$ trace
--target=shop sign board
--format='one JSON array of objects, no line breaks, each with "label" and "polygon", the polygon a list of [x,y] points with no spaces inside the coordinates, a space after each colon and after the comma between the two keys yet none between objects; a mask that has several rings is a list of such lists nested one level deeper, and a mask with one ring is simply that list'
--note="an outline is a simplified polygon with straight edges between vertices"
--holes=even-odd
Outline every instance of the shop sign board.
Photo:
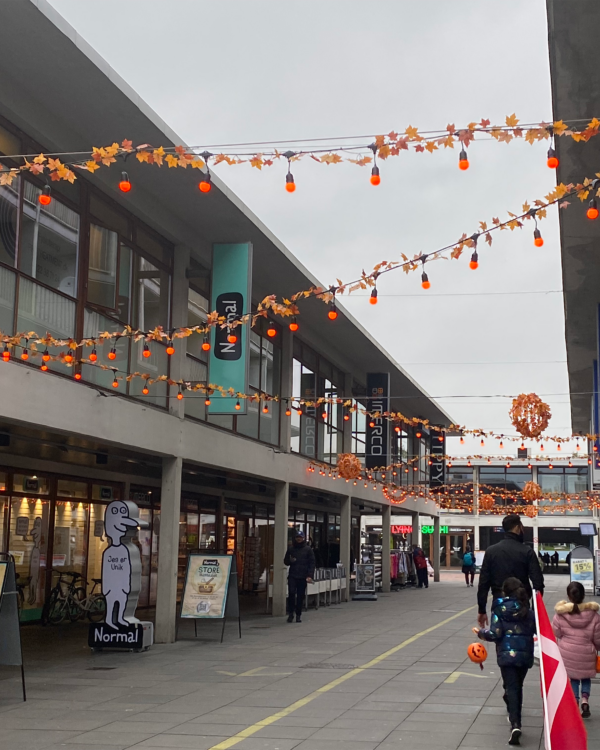
[{"label": "shop sign board", "polygon": [[367,421],[366,430],[366,449],[365,464],[367,469],[371,469],[388,466],[389,462],[389,420],[382,415],[390,410],[390,373],[367,373],[367,381],[368,411],[378,413],[382,416],[374,417]]},{"label": "shop sign board", "polygon": [[15,534],[18,536],[27,536],[29,532],[29,518],[25,516],[21,516],[16,518],[16,525]]},{"label": "shop sign board", "polygon": [[[301,418],[301,453],[306,456],[311,457],[316,457],[316,406],[311,406],[303,405],[304,414]],[[315,400],[316,390],[316,378],[315,373],[303,372],[301,376],[301,398],[312,401]]]},{"label": "shop sign board", "polygon": [[430,477],[430,487],[433,492],[444,485],[446,481],[445,476],[445,471],[446,463],[444,458],[446,454],[445,432],[441,431],[432,430],[430,437],[430,452],[431,456]]},{"label": "shop sign board", "polygon": [[[212,260],[211,308],[227,321],[233,323],[250,311],[251,304],[252,256],[252,243],[237,243],[235,244],[214,244]],[[238,325],[233,328],[215,326],[211,330],[212,343],[209,360],[209,375],[210,381],[234,392],[246,393],[248,389],[248,376],[249,350],[248,325]],[[247,399],[240,399],[240,409],[236,409],[237,397],[223,397],[215,393],[208,408],[209,414],[247,414]],[[230,334],[235,335],[238,339],[232,342],[228,339]]]},{"label": "shop sign board", "polygon": [[571,552],[570,565],[570,580],[578,582],[582,584],[586,592],[593,595],[594,593],[594,561],[592,553],[589,548],[579,546],[574,548]]},{"label": "shop sign board", "polygon": [[38,493],[40,484],[38,479],[30,477],[25,477],[23,481],[23,492],[31,492]]},{"label": "shop sign board", "polygon": [[234,556],[191,552],[189,556],[182,601],[181,618],[203,618],[220,619],[224,617],[230,580],[231,564]]},{"label": "shop sign board", "polygon": [[135,615],[141,588],[141,558],[139,549],[134,541],[138,528],[147,528],[148,524],[140,518],[138,506],[131,501],[115,500],[106,506],[104,517],[104,534],[110,542],[102,554],[102,580],[101,589],[106,601],[105,622],[90,624],[88,635],[88,645],[94,650],[107,648],[116,649],[138,650],[152,646],[153,634],[153,623],[141,622]]},{"label": "shop sign board", "polygon": [[371,563],[364,564],[356,564],[356,576],[355,591],[358,593],[375,593],[376,588],[375,569],[375,565]]},{"label": "shop sign board", "polygon": [[99,519],[94,522],[94,537],[102,538],[104,534],[104,521],[101,519]]},{"label": "shop sign board", "polygon": [[412,525],[391,525],[391,534],[405,534],[412,533],[412,529],[413,529]]},{"label": "shop sign board", "polygon": [[[422,534],[434,534],[435,530],[434,525],[422,525],[421,530]],[[446,526],[440,526],[440,534],[447,534],[449,530],[449,527],[445,525]]]}]

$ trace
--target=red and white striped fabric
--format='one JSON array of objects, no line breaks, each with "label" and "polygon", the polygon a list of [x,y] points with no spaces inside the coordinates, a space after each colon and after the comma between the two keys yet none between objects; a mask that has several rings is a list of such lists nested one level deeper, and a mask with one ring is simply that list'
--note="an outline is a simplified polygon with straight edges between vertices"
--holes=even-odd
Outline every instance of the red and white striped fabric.
[{"label": "red and white striped fabric", "polygon": [[543,600],[540,593],[536,591],[534,600],[538,639],[540,650],[540,665],[541,687],[544,710],[544,734],[546,750],[587,750],[587,734],[564,665]]}]

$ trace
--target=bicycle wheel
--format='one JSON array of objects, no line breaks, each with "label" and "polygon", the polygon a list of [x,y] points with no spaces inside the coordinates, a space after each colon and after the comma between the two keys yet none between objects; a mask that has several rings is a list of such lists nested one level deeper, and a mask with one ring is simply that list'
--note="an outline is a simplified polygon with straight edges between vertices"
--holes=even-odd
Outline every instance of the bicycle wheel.
[{"label": "bicycle wheel", "polygon": [[67,600],[58,596],[58,593],[55,598],[50,603],[48,611],[48,622],[55,625],[60,623],[67,617]]},{"label": "bicycle wheel", "polygon": [[106,611],[106,602],[105,597],[101,594],[90,596],[87,614],[88,618],[91,622],[96,623],[103,621],[105,619]]},{"label": "bicycle wheel", "polygon": [[84,587],[79,587],[70,593],[67,604],[66,610],[68,618],[71,622],[75,622],[83,618],[85,613],[84,604],[86,597],[86,593]]},{"label": "bicycle wheel", "polygon": [[44,627],[50,622],[49,618],[49,614],[55,603],[58,597],[58,592],[56,589],[52,589],[49,596],[45,601],[42,609],[41,618],[41,623]]}]

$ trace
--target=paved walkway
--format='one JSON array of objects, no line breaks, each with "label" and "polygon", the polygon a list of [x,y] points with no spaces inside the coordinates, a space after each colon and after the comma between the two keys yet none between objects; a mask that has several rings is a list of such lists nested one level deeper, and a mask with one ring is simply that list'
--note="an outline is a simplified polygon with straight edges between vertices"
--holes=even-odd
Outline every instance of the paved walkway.
[{"label": "paved walkway", "polygon": [[[135,748],[210,750],[340,750],[435,750],[478,749],[493,750],[506,746],[508,726],[493,652],[483,672],[465,658],[475,618],[475,589],[467,589],[459,576],[447,574],[442,582],[424,590],[408,590],[381,596],[377,602],[356,602],[308,612],[301,625],[258,615],[244,622],[242,640],[237,640],[234,625],[229,625],[224,645],[206,637],[182,640],[171,646],[155,646],[146,654],[114,653],[91,654],[86,646],[84,629],[25,628],[28,692],[27,704],[21,702],[15,671],[0,667],[0,750],[83,750],[121,750]],[[523,747],[540,749],[542,722],[538,672],[534,667],[525,685]],[[591,748],[600,737],[600,684],[592,698],[592,719],[587,722]],[[548,606],[563,596],[567,576],[549,578]]]}]

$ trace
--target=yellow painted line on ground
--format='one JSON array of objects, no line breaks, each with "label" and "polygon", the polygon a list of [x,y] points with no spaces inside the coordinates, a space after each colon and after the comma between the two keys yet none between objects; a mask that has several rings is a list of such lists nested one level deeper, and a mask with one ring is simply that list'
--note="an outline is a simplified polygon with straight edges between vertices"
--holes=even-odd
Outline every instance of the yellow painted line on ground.
[{"label": "yellow painted line on ground", "polygon": [[301,699],[282,709],[276,713],[250,726],[227,739],[213,746],[208,750],[227,750],[266,727],[302,708],[320,696],[355,676],[376,665],[426,635],[473,610],[474,605],[410,637],[401,643],[359,667],[351,670]]}]

